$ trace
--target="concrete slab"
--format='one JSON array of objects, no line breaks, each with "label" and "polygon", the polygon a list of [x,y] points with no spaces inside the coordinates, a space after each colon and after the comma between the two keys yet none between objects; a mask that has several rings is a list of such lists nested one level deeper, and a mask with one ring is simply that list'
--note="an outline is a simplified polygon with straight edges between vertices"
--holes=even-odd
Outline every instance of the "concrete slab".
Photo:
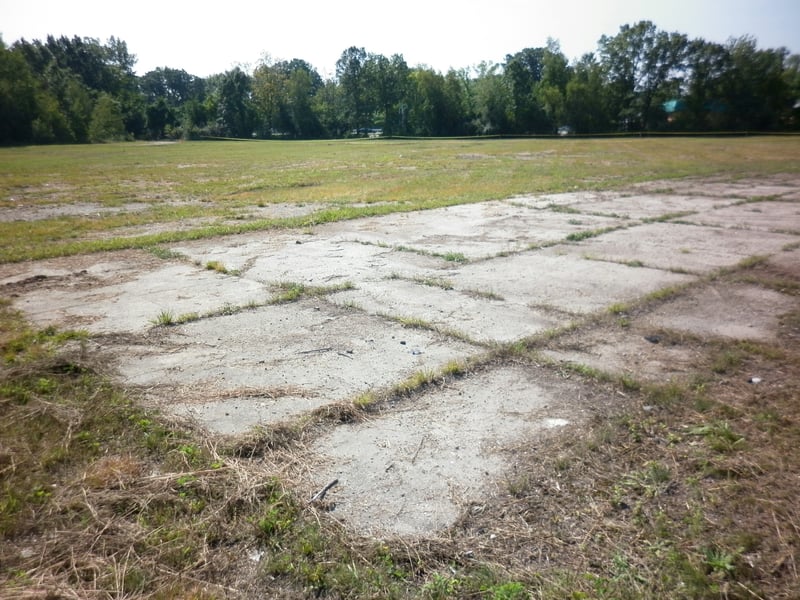
[{"label": "concrete slab", "polygon": [[605,372],[651,381],[690,380],[704,352],[694,338],[719,338],[731,340],[749,340],[766,342],[776,339],[781,333],[781,315],[797,308],[799,300],[792,296],[749,284],[711,283],[690,290],[676,299],[663,303],[651,312],[628,319],[626,327],[610,326],[581,331],[557,338],[542,353],[558,363],[582,364]]},{"label": "concrete slab", "polygon": [[475,260],[526,249],[530,247],[562,240],[572,233],[621,225],[621,220],[610,217],[566,214],[535,210],[505,202],[492,201],[411,213],[394,214],[383,217],[333,224],[326,228],[326,233],[345,239],[392,247],[408,247],[435,255],[462,255],[468,259]]},{"label": "concrete slab", "polygon": [[624,218],[637,219],[653,219],[667,215],[690,212],[707,211],[717,207],[723,205],[718,198],[698,196],[659,194],[647,194],[621,197],[599,201],[585,202],[578,202],[571,204],[570,208],[583,212],[590,212],[614,215]]},{"label": "concrete slab", "polygon": [[458,267],[449,276],[458,289],[492,289],[509,303],[536,308],[544,308],[576,314],[584,314],[603,309],[616,302],[631,301],[658,289],[691,281],[691,276],[649,268],[633,267],[615,263],[587,260],[580,255],[584,244],[563,245]]},{"label": "concrete slab", "polygon": [[[59,287],[49,290],[45,296],[36,290],[20,295],[15,304],[36,322],[43,325],[67,324],[86,329],[92,333],[109,333],[138,332],[149,328],[162,311],[170,311],[175,318],[184,313],[204,313],[218,310],[227,304],[242,305],[250,301],[263,302],[268,298],[268,290],[256,282],[230,277],[185,263],[165,264],[151,270],[131,272],[124,282],[83,286],[79,289]],[[106,265],[109,270],[116,271],[120,265]]]},{"label": "concrete slab", "polygon": [[411,281],[387,280],[359,286],[359,289],[335,294],[330,300],[341,305],[354,305],[370,314],[390,316],[396,318],[414,318],[423,320],[436,327],[459,333],[480,343],[508,342],[535,334],[547,329],[566,324],[568,318],[564,315],[556,315],[504,300],[489,290],[475,290],[443,289]]},{"label": "concrete slab", "polygon": [[[768,340],[780,335],[781,313],[796,309],[796,297],[775,291],[784,277],[790,283],[800,276],[800,235],[740,229],[742,216],[764,218],[763,227],[795,218],[789,198],[796,197],[800,178],[788,175],[759,181],[663,182],[622,191],[519,198],[329,224],[306,231],[272,231],[175,245],[190,259],[160,259],[144,252],[124,252],[0,266],[0,290],[37,325],[84,326],[96,333],[88,346],[116,367],[120,383],[163,410],[196,418],[209,432],[236,435],[260,423],[273,423],[404,380],[410,375],[484,352],[486,348],[428,330],[403,327],[393,316],[423,321],[485,343],[510,342],[669,286],[700,281],[694,273],[709,273],[753,255],[773,255],[762,267],[771,289],[744,283],[708,284],[636,317],[626,327],[610,324],[555,339],[548,356],[660,381],[689,375],[697,359],[697,336]],[[453,522],[463,502],[490,492],[510,473],[502,452],[522,439],[535,440],[549,428],[578,424],[592,408],[613,406],[614,398],[600,387],[583,386],[554,369],[500,364],[432,389],[412,400],[385,405],[368,422],[330,427],[313,449],[320,459],[307,485],[318,489],[335,477],[341,481],[330,493],[343,520],[361,531],[423,535]],[[282,281],[322,286],[352,281],[353,290],[224,315],[223,306],[266,302],[273,283]],[[149,322],[162,311],[215,315],[179,326],[154,329]],[[670,222],[641,224],[634,220],[697,208],[691,220],[718,219],[713,226]],[[619,226],[626,227],[577,242],[566,242],[568,234]],[[738,198],[780,195],[781,200],[730,207]],[[652,330],[668,332],[672,339],[653,345],[643,337]],[[214,259],[240,275],[223,275],[203,268]],[[446,253],[467,257],[467,263],[444,260]],[[584,214],[609,211],[630,219]]]},{"label": "concrete slab", "polygon": [[[475,347],[422,330],[406,328],[402,325],[331,305],[323,301],[304,301],[286,305],[276,305],[153,331],[143,338],[122,337],[118,342],[112,337],[105,341],[106,351],[118,356],[117,367],[126,384],[141,389],[151,401],[170,408],[186,404],[179,412],[190,410],[209,429],[223,432],[242,431],[263,420],[275,421],[328,403],[350,399],[361,393],[397,382],[421,370],[433,370],[452,360],[462,359],[475,351]],[[266,405],[268,410],[238,410],[233,407],[245,404],[245,398],[251,408],[258,402]]]},{"label": "concrete slab", "polygon": [[646,324],[689,333],[695,335],[747,340],[766,341],[777,338],[780,316],[796,308],[799,302],[791,296],[757,286],[741,284],[713,284],[692,289],[688,294],[661,305],[642,319]]},{"label": "concrete slab", "polygon": [[726,207],[685,217],[686,220],[699,224],[731,228],[789,233],[800,235],[800,202],[764,201]]},{"label": "concrete slab", "polygon": [[762,232],[690,225],[677,223],[653,223],[616,231],[582,241],[570,247],[568,252],[600,259],[621,262],[640,261],[645,265],[662,269],[669,269],[701,274],[709,273],[721,267],[733,266],[743,259],[755,255],[766,255],[779,252],[783,246],[798,241],[796,236],[774,233],[766,235]]},{"label": "concrete slab", "polygon": [[600,202],[614,201],[625,196],[625,192],[613,191],[580,191],[578,192],[569,192],[556,194],[534,195],[517,196],[505,201],[511,204],[537,209],[547,209],[552,207],[559,208],[568,207],[580,203],[585,205]]},{"label": "concrete slab", "polygon": [[540,353],[559,364],[584,365],[602,372],[631,377],[636,380],[663,383],[671,381],[689,381],[703,354],[703,350],[696,345],[678,340],[663,340],[658,343],[649,342],[645,336],[652,336],[655,332],[643,323],[635,322],[625,327],[613,326],[593,329],[571,334],[561,337]]},{"label": "concrete slab", "polygon": [[490,482],[503,476],[506,464],[500,452],[524,436],[529,444],[541,431],[582,421],[585,417],[582,404],[589,392],[568,382],[553,386],[531,371],[512,367],[498,369],[454,382],[443,389],[426,395],[368,422],[341,426],[320,439],[313,449],[320,455],[319,467],[313,478],[317,490],[334,478],[340,481],[328,496],[335,504],[334,514],[348,522],[364,534],[424,535],[453,523],[463,504],[491,495]]},{"label": "concrete slab", "polygon": [[800,178],[786,174],[767,179],[742,179],[734,181],[714,178],[704,179],[691,178],[680,180],[653,181],[637,184],[632,188],[651,193],[662,193],[712,196],[730,200],[775,197],[797,192],[800,182]]}]

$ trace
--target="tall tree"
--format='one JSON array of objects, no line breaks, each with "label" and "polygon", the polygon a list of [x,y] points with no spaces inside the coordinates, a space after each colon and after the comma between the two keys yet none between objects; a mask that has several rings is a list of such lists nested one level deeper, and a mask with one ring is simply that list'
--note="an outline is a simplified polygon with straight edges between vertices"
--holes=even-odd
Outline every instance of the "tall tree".
[{"label": "tall tree", "polygon": [[0,38],[0,143],[20,143],[32,141],[33,135],[33,123],[37,116],[37,83],[26,60],[20,53],[8,50]]},{"label": "tall tree", "polygon": [[474,83],[474,87],[477,118],[476,126],[478,134],[497,134],[511,131],[514,104],[511,90],[501,72],[501,65],[483,62],[478,67],[478,73]]},{"label": "tall tree", "polygon": [[393,135],[397,129],[402,127],[402,113],[401,104],[407,95],[410,71],[402,55],[395,54],[390,59],[382,55],[370,54],[367,59],[368,81],[374,105],[381,114],[383,130],[385,135]]},{"label": "tall tree", "polygon": [[344,51],[336,64],[336,76],[342,89],[347,122],[350,128],[356,131],[360,131],[367,126],[372,107],[369,102],[368,83],[367,53],[365,49],[353,46]]},{"label": "tall tree", "polygon": [[684,68],[684,59],[688,42],[685,34],[661,32],[651,21],[642,21],[634,25],[623,25],[616,37],[602,36],[599,42],[600,56],[608,78],[615,105],[615,110],[618,127],[623,130],[652,128],[660,116],[659,101],[666,89],[675,90],[680,81]]},{"label": "tall tree", "polygon": [[611,125],[607,93],[603,71],[594,54],[587,53],[573,65],[572,76],[566,86],[564,124],[572,127],[576,133],[596,133],[608,131]]},{"label": "tall tree", "polygon": [[241,68],[237,67],[223,74],[219,91],[218,117],[225,135],[236,137],[251,137],[254,127],[254,114],[251,96],[251,83],[250,78]]},{"label": "tall tree", "polygon": [[91,122],[89,128],[89,137],[92,142],[100,142],[119,141],[125,138],[125,127],[122,112],[118,102],[108,94],[102,93],[98,99],[93,110]]},{"label": "tall tree", "polygon": [[512,105],[512,130],[517,133],[526,133],[541,132],[548,128],[546,121],[546,116],[536,96],[536,89],[543,76],[544,67],[543,63],[545,48],[526,48],[512,55],[507,55],[503,69],[511,93]]}]

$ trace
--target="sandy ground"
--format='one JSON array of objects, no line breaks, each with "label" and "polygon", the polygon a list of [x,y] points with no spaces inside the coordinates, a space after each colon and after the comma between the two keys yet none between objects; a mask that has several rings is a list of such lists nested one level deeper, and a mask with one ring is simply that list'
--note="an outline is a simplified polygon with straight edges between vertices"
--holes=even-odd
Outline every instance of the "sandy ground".
[{"label": "sandy ground", "polygon": [[[36,324],[84,328],[93,334],[87,349],[113,366],[114,376],[145,403],[197,421],[210,435],[240,436],[255,426],[297,418],[312,410],[390,387],[416,374],[485,354],[490,348],[591,319],[612,307],[633,306],[660,289],[678,290],[664,302],[620,317],[624,325],[587,327],[558,337],[542,351],[543,364],[535,368],[504,364],[483,368],[401,402],[386,404],[367,421],[330,426],[308,451],[314,458],[304,483],[311,491],[338,480],[327,496],[334,514],[358,531],[418,536],[453,523],[464,504],[491,495],[513,470],[512,446],[535,443],[541,433],[578,426],[615,399],[607,392],[566,376],[561,364],[574,363],[650,381],[690,377],[700,340],[769,340],[779,334],[781,315],[797,309],[797,297],[741,281],[721,283],[708,276],[754,256],[765,256],[776,269],[796,270],[800,260],[800,177],[781,176],[768,180],[654,182],[618,192],[591,192],[518,198],[331,224],[309,231],[277,231],[200,241],[169,248],[182,256],[166,260],[135,251],[0,266],[0,291]],[[280,283],[322,287],[348,284],[347,289],[283,304],[270,303]],[[169,327],[155,327],[153,321],[165,311],[176,317],[195,313],[199,319]],[[228,275],[204,268],[210,260],[225,264]],[[52,216],[40,207],[29,218]]]}]

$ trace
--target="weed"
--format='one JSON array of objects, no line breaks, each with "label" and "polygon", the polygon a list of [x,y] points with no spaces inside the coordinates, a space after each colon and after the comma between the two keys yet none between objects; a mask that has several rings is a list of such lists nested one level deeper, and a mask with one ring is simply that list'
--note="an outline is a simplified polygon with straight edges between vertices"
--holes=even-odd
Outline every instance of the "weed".
[{"label": "weed", "polygon": [[548,210],[554,212],[566,214],[580,214],[581,211],[577,209],[567,205],[558,204],[554,203],[550,203],[544,207],[544,210]]},{"label": "weed", "polygon": [[222,274],[229,274],[231,273],[223,263],[214,259],[213,261],[208,261],[205,266],[205,269],[215,271]]},{"label": "weed", "polygon": [[429,600],[445,600],[456,597],[462,582],[458,578],[443,575],[436,573],[430,581],[422,587],[423,597]]},{"label": "weed", "polygon": [[722,422],[717,421],[689,428],[688,433],[691,435],[703,437],[707,440],[713,450],[719,452],[733,452],[743,448],[744,441],[744,437],[731,429],[728,422]]},{"label": "weed", "polygon": [[145,249],[155,256],[159,258],[164,260],[177,259],[182,259],[186,258],[185,255],[179,252],[176,252],[162,246],[152,246]]},{"label": "weed", "polygon": [[421,329],[430,330],[435,327],[428,321],[424,319],[417,317],[397,317],[396,321],[404,327],[414,329]]},{"label": "weed", "polygon": [[621,315],[629,312],[631,307],[626,303],[617,302],[611,305],[607,308],[608,312],[614,315]]},{"label": "weed", "polygon": [[468,261],[467,257],[463,253],[457,252],[447,252],[440,256],[446,261],[451,262],[463,263]]},{"label": "weed", "polygon": [[721,374],[726,374],[738,368],[742,362],[742,354],[738,351],[734,349],[727,349],[718,352],[711,365],[711,369],[714,373]]},{"label": "weed", "polygon": [[730,576],[736,571],[736,566],[737,554],[727,552],[717,547],[713,547],[704,549],[704,563],[709,573],[725,578]]},{"label": "weed", "polygon": [[504,301],[505,299],[503,296],[491,290],[464,290],[464,294],[478,298],[489,300]]},{"label": "weed", "polygon": [[150,321],[154,326],[160,326],[164,327],[171,326],[176,324],[176,320],[175,313],[171,310],[167,309],[160,311],[158,315]]},{"label": "weed", "polygon": [[500,584],[493,586],[485,590],[487,600],[527,600],[531,597],[524,585],[520,582],[507,582],[509,583]]}]

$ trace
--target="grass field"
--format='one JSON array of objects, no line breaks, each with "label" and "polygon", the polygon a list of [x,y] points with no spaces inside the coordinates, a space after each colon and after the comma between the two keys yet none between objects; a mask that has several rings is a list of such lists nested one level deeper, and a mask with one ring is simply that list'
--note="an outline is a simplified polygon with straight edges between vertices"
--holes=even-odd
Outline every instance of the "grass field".
[{"label": "grass field", "polygon": [[[148,247],[160,243],[282,227],[306,227],[325,222],[534,193],[611,189],[638,181],[735,173],[736,177],[794,171],[800,160],[800,144],[796,138],[687,139],[412,141],[258,142],[203,142],[164,144],[128,144],[0,149],[0,209],[12,208],[15,219],[37,214],[35,221],[0,221],[0,263],[117,249]],[[288,207],[302,208],[300,216],[270,216],[270,208]]]},{"label": "grass field", "polygon": [[[692,341],[702,349],[691,383],[646,383],[579,367],[564,377],[578,377],[630,402],[627,407],[577,434],[548,439],[548,450],[520,450],[520,467],[499,492],[496,504],[468,511],[452,529],[425,540],[375,539],[357,536],[293,491],[292,482],[270,474],[328,425],[366,418],[392,397],[406,397],[471,371],[502,363],[541,365],[541,351],[560,331],[490,349],[474,364],[454,364],[366,398],[221,445],[142,408],[104,375],[104,366],[81,360],[86,332],[33,328],[5,297],[0,300],[0,598],[187,599],[238,598],[484,598],[488,599],[791,598],[799,596],[800,511],[797,499],[800,483],[800,311],[783,316],[786,336],[771,343]],[[287,227],[307,228],[324,222],[533,193],[616,188],[638,182],[700,176],[730,179],[799,172],[800,138],[689,139],[282,142],[207,142],[0,149],[0,215],[14,215],[0,220],[0,262],[8,272],[22,261],[127,248],[155,248],[162,242]],[[712,275],[723,282],[745,282],[800,297],[800,282],[756,259]],[[627,327],[626,318],[665,299],[654,294],[635,306],[616,306],[586,326]],[[288,206],[306,209],[294,216],[266,216],[271,208]],[[746,380],[754,372],[765,380],[757,395]],[[288,289],[274,302],[290,302],[305,290]],[[534,543],[547,554],[532,557]]]}]

